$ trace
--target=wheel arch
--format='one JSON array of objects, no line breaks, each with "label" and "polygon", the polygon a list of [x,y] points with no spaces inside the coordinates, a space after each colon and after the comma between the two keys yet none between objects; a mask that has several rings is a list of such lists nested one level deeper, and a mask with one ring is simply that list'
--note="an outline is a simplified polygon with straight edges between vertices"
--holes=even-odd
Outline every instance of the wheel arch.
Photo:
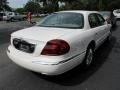
[{"label": "wheel arch", "polygon": [[96,44],[94,40],[93,39],[88,45],[87,49],[90,47],[92,47],[95,52]]}]

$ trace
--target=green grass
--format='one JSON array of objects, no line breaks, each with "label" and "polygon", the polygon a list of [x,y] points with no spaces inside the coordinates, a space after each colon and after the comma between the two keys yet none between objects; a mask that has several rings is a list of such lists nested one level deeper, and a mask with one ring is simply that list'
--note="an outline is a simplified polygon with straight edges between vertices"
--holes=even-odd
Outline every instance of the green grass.
[{"label": "green grass", "polygon": [[41,20],[41,18],[32,18],[33,23],[34,22],[37,22]]},{"label": "green grass", "polygon": [[32,20],[33,22],[37,22],[44,18],[45,17],[36,16],[32,18]]}]

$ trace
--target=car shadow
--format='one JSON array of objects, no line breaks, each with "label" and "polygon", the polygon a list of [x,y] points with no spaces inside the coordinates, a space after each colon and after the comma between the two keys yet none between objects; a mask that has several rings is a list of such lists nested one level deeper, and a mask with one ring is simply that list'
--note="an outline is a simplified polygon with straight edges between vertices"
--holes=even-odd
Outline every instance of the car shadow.
[{"label": "car shadow", "polygon": [[[7,43],[10,43],[10,37],[11,33],[12,33],[17,30],[6,31],[3,29],[1,30],[4,32],[0,32],[0,45]],[[9,30],[9,29],[8,28],[8,30]]]},{"label": "car shadow", "polygon": [[108,60],[109,59],[107,59],[112,49],[116,42],[116,38],[114,36],[113,38],[112,36],[111,41],[110,43],[105,42],[104,44],[100,46],[98,50],[96,52],[95,57],[95,61],[91,67],[90,66],[89,70],[85,70],[82,65],[80,65],[73,69],[61,75],[55,76],[47,76],[36,73],[35,74],[36,76],[48,81],[53,82],[51,83],[55,83],[66,86],[71,86],[79,84],[86,81],[86,80],[94,74],[95,74],[96,71],[100,69],[103,64],[104,63]]},{"label": "car shadow", "polygon": [[112,27],[111,30],[113,32],[120,29],[118,29],[120,26],[120,20],[117,20],[116,25],[117,26]]},{"label": "car shadow", "polygon": [[111,28],[111,32],[113,32],[117,30],[118,30],[119,26],[117,25]]}]

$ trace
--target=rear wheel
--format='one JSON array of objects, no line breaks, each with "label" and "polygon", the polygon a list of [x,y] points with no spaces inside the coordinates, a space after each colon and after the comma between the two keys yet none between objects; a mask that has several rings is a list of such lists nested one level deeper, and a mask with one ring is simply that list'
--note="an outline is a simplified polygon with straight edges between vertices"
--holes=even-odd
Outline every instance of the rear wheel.
[{"label": "rear wheel", "polygon": [[86,68],[90,67],[93,61],[94,51],[92,47],[88,47],[85,58],[83,62],[83,64],[85,67]]},{"label": "rear wheel", "polygon": [[11,18],[10,21],[13,22],[14,20],[14,18]]}]

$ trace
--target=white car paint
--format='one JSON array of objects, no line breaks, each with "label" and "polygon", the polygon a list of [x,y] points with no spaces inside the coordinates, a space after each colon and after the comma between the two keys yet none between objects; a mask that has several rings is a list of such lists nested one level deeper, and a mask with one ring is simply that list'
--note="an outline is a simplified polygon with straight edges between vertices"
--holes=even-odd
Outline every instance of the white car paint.
[{"label": "white car paint", "polygon": [[118,9],[113,11],[114,16],[117,16],[115,17],[119,19],[120,17],[120,10]]},{"label": "white car paint", "polygon": [[3,13],[2,18],[4,21],[7,20],[7,12],[0,12],[2,15]]},{"label": "white car paint", "polygon": [[26,19],[26,15],[22,15],[18,13],[13,12],[9,12],[8,14],[7,12],[7,20],[12,20],[10,19],[18,20],[22,20]]},{"label": "white car paint", "polygon": [[[89,24],[88,17],[88,16],[93,13],[97,13],[99,12],[91,11],[61,11],[65,13],[68,12],[75,13],[79,13],[83,14],[84,18],[84,28],[82,29],[74,29],[62,28],[44,27],[40,27],[36,26],[18,31],[11,34],[11,44],[8,48],[7,53],[10,59],[17,64],[27,69],[38,72],[43,74],[50,75],[56,75],[61,74],[75,67],[81,63],[82,63],[86,54],[86,52],[87,48],[91,41],[95,41],[96,46],[95,47],[96,50],[106,39],[110,34],[110,31],[111,25],[106,22],[104,22],[104,25],[96,27],[97,28],[91,28]],[[52,56],[40,55],[43,49],[48,41],[52,40],[53,39],[61,39],[67,41],[67,42],[70,46],[70,51],[67,53],[63,55],[57,56]],[[12,42],[14,38],[18,38],[26,41],[36,45],[34,53],[28,53],[18,50],[14,47]],[[60,11],[59,13],[61,13]]]}]

